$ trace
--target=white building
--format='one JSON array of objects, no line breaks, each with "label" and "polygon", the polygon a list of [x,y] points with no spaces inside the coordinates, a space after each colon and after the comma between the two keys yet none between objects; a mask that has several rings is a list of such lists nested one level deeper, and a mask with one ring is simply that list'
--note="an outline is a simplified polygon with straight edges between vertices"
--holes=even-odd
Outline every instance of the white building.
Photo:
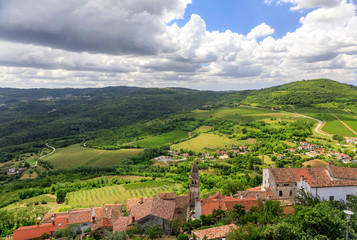
[{"label": "white building", "polygon": [[269,188],[273,193],[276,200],[293,200],[300,189],[304,189],[305,191],[310,193],[315,197],[319,197],[320,199],[331,200],[347,200],[351,194],[357,194],[357,169],[351,168],[332,166],[330,165],[325,168],[277,168],[263,169],[263,179],[262,190]]}]

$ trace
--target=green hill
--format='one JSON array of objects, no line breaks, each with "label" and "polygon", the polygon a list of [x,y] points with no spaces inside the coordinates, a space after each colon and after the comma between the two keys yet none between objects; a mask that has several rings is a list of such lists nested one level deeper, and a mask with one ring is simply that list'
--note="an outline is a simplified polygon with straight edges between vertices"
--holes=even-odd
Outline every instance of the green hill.
[{"label": "green hill", "polygon": [[306,80],[294,82],[261,90],[251,91],[240,103],[252,105],[271,107],[283,107],[287,105],[303,107],[319,107],[318,104],[335,103],[336,106],[351,103],[357,101],[357,86],[349,85],[326,79],[318,79],[314,80]]}]

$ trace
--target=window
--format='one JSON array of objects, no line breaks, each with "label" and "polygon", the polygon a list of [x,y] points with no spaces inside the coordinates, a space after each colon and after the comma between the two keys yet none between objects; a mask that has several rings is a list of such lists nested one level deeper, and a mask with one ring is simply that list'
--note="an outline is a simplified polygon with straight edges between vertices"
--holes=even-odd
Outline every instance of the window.
[{"label": "window", "polygon": [[285,185],[285,187],[290,185],[288,184],[283,184],[284,187]]},{"label": "window", "polygon": [[62,222],[58,223],[58,227],[61,227],[62,223],[60,223]]},{"label": "window", "polygon": [[283,195],[282,191],[279,191],[279,196],[283,196]]},{"label": "window", "polygon": [[349,200],[351,195],[349,194],[346,195],[346,200]]},{"label": "window", "polygon": [[335,200],[334,199],[334,196],[330,196],[329,199],[331,201]]},{"label": "window", "polygon": [[277,184],[277,187],[279,187],[279,184]]},{"label": "window", "polygon": [[293,193],[291,189],[289,195],[290,193],[290,195],[291,197]]}]

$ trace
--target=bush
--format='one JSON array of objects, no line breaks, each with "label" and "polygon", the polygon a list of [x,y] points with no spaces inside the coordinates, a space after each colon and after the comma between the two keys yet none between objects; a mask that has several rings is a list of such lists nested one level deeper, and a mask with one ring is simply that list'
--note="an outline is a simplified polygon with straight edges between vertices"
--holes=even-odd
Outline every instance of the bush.
[{"label": "bush", "polygon": [[47,201],[46,200],[42,200],[41,203],[42,204],[47,204]]},{"label": "bush", "polygon": [[107,233],[106,231],[105,238],[104,236],[103,240],[125,240],[129,237],[128,236],[126,232],[119,232],[113,233],[108,231]]},{"label": "bush", "polygon": [[177,238],[177,240],[189,240],[189,237],[185,234],[180,234]]},{"label": "bush", "polygon": [[149,226],[148,226],[146,230],[145,231],[145,235],[149,236],[151,240],[152,239],[158,238],[162,237],[162,231],[158,226],[157,224],[153,224]]}]

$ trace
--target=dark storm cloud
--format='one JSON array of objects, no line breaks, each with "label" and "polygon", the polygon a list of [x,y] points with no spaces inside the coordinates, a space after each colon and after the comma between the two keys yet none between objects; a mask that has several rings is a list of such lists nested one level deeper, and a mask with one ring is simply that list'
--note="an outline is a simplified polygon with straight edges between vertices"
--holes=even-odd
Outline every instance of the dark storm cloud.
[{"label": "dark storm cloud", "polygon": [[109,0],[96,1],[92,0],[26,0],[2,0],[0,6],[0,38],[5,40],[47,46],[71,51],[114,54],[140,54],[147,55],[174,49],[163,41],[165,30],[165,19],[169,20],[177,15],[176,10],[180,7],[184,9],[182,2],[171,0],[152,0],[148,1],[130,0],[123,0],[119,1]]}]

